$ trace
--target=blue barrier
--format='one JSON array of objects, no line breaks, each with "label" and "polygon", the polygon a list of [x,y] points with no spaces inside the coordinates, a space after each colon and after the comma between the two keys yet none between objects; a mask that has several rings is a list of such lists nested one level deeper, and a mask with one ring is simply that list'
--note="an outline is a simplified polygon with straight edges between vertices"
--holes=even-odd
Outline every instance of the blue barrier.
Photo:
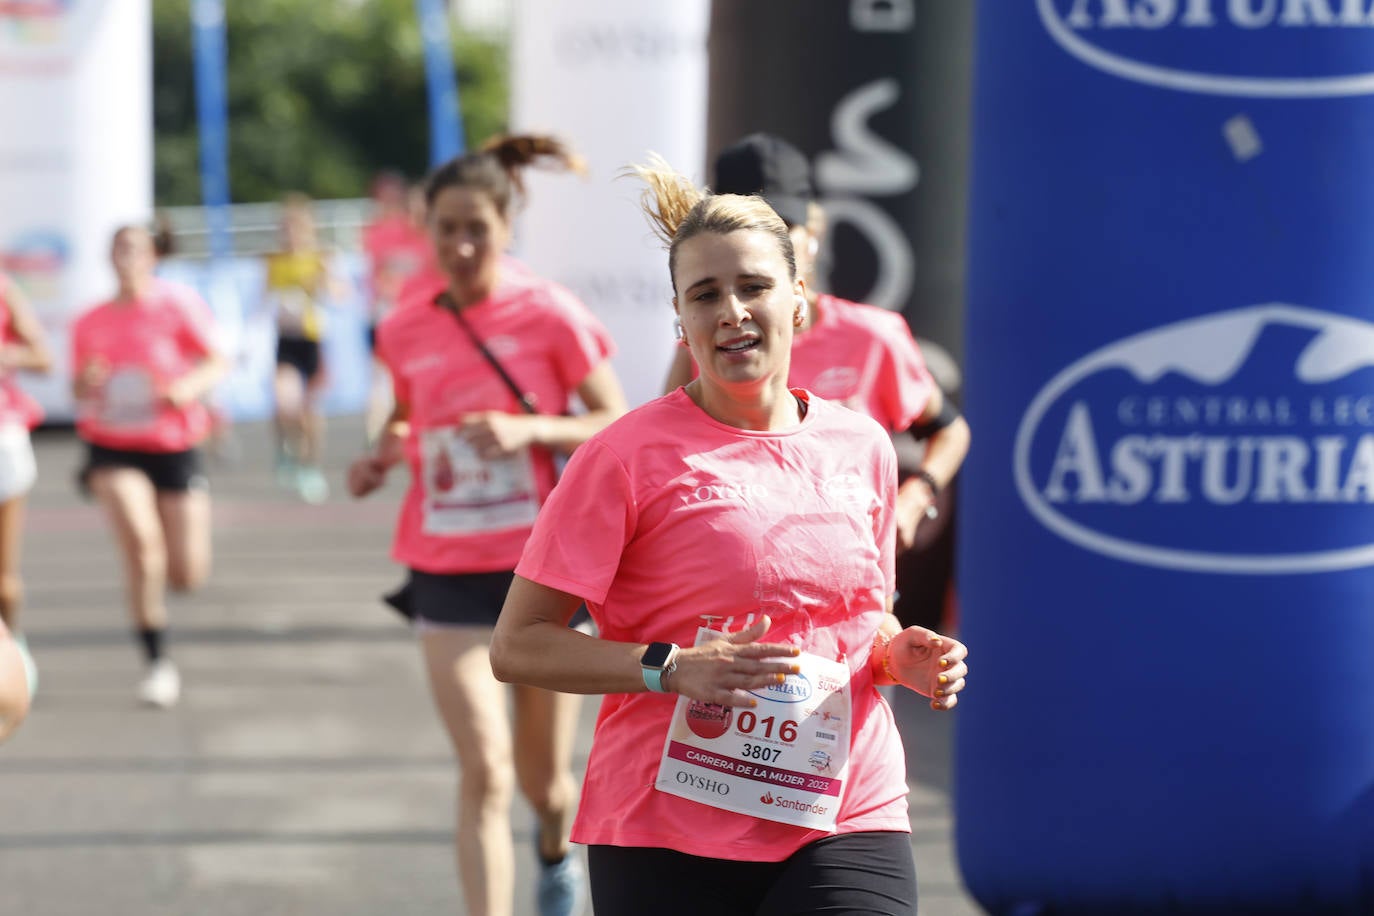
[{"label": "blue barrier", "polygon": [[981,0],[978,11],[973,183],[970,214],[966,410],[976,435],[961,487],[962,630],[976,661],[976,684],[959,711],[956,770],[959,861],[970,890],[991,913],[1374,913],[1374,441],[1374,274],[1368,266],[1374,209],[1369,153],[1374,146],[1374,22],[1368,2]]}]

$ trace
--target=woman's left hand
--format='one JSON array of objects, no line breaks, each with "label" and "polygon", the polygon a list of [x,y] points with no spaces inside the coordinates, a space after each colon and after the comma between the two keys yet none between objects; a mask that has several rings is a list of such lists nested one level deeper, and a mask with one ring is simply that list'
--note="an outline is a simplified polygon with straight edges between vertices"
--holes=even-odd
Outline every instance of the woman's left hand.
[{"label": "woman's left hand", "polygon": [[180,378],[169,383],[164,387],[161,400],[166,405],[175,409],[180,409],[194,401],[198,395],[193,385],[185,378]]},{"label": "woman's left hand", "polygon": [[887,647],[886,671],[902,685],[932,699],[931,707],[938,710],[952,709],[958,702],[957,694],[964,689],[968,670],[966,662],[967,649],[961,642],[919,626],[909,626],[894,635]]},{"label": "woman's left hand", "polygon": [[460,434],[483,459],[495,459],[511,455],[534,442],[533,427],[529,417],[497,411],[483,411],[465,416],[460,427]]}]

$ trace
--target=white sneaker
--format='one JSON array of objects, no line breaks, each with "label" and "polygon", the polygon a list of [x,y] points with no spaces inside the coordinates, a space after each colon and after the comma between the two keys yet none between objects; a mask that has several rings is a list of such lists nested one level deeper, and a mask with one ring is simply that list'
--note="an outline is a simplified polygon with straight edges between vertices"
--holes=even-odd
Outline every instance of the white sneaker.
[{"label": "white sneaker", "polygon": [[301,467],[298,472],[296,481],[298,494],[306,502],[313,505],[323,504],[329,497],[329,486],[326,478],[319,468],[311,467]]},{"label": "white sneaker", "polygon": [[181,686],[179,674],[174,664],[168,659],[163,658],[153,663],[148,669],[138,688],[138,697],[142,703],[160,708],[170,708],[178,702]]}]

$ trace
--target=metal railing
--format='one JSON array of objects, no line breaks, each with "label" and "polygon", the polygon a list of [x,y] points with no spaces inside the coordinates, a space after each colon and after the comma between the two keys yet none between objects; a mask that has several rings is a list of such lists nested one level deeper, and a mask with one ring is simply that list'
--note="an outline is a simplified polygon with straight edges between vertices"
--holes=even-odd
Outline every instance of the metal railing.
[{"label": "metal railing", "polygon": [[[362,231],[372,217],[375,205],[369,198],[312,201],[312,208],[321,245],[330,249],[355,251],[360,249]],[[280,249],[281,203],[237,204],[230,207],[230,229],[234,254],[238,256],[259,256]],[[176,256],[195,260],[207,258],[209,254],[209,231],[204,207],[171,207],[163,209],[173,232]]]}]

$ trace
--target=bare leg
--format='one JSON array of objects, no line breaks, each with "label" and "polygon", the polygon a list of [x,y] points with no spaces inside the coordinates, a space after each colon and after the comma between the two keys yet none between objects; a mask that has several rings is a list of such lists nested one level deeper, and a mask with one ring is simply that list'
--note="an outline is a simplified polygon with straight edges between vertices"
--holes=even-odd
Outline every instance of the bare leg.
[{"label": "bare leg", "polygon": [[202,489],[184,492],[160,493],[156,496],[157,511],[165,537],[168,583],[173,590],[183,592],[194,590],[203,584],[210,572],[212,551],[211,538],[211,511],[210,494]]},{"label": "bare leg", "polygon": [[323,454],[323,439],[325,422],[319,406],[326,383],[325,370],[321,369],[306,382],[302,403],[301,418],[301,464],[317,467],[321,464]]},{"label": "bare leg", "polygon": [[0,742],[4,741],[23,721],[29,709],[30,695],[26,681],[25,668],[18,647],[2,623],[0,623]]},{"label": "bare leg", "polygon": [[283,363],[276,366],[273,384],[275,407],[275,422],[278,439],[279,453],[300,461],[304,435],[303,431],[305,390],[301,375],[295,367]]},{"label": "bare leg", "polygon": [[577,791],[571,763],[581,697],[518,685],[515,689],[515,768],[520,789],[535,811],[540,825],[538,848],[540,856],[547,861],[557,861],[569,851],[569,834]]},{"label": "bare leg", "polygon": [[163,629],[167,623],[164,596],[167,573],[167,554],[161,521],[158,514],[156,491],[144,472],[131,468],[106,467],[93,470],[90,475],[90,487],[110,520],[125,565],[129,607],[134,624],[140,629]]},{"label": "bare leg", "polygon": [[492,628],[473,626],[436,629],[423,633],[422,644],[435,703],[457,755],[460,771],[457,828],[457,861],[467,912],[473,916],[512,916],[514,871],[510,816],[514,780],[505,688],[492,676],[488,651]]},{"label": "bare leg", "polygon": [[19,615],[22,603],[23,589],[19,568],[25,501],[25,497],[19,496],[0,504],[0,620],[13,632],[17,633],[19,629]]}]

